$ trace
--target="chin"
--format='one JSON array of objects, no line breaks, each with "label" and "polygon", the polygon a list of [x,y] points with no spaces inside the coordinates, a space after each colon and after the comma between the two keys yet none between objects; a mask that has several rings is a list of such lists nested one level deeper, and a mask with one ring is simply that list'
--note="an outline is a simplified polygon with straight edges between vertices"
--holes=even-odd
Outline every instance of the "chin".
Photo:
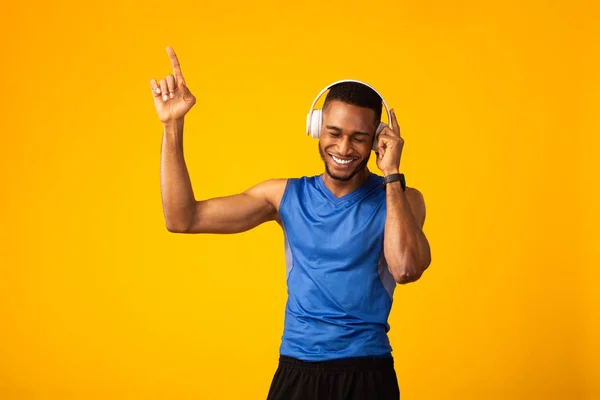
[{"label": "chin", "polygon": [[329,159],[324,161],[326,172],[332,179],[345,182],[351,180],[356,174],[361,173],[365,171],[367,166],[368,158],[362,161],[358,160],[354,161],[359,164],[353,169],[349,171],[344,168],[337,165],[335,161],[331,160],[331,156],[327,155]]},{"label": "chin", "polygon": [[326,172],[332,179],[340,181],[349,181],[358,173],[363,172],[366,168],[369,157],[361,160],[360,156],[351,161],[351,165],[338,164],[328,150],[323,150],[319,145],[319,153],[325,165]]},{"label": "chin", "polygon": [[342,181],[348,181],[355,175],[355,171],[350,174],[344,176],[342,175],[338,175],[332,172],[328,165],[326,163],[326,171],[329,176],[330,177],[335,180]]}]

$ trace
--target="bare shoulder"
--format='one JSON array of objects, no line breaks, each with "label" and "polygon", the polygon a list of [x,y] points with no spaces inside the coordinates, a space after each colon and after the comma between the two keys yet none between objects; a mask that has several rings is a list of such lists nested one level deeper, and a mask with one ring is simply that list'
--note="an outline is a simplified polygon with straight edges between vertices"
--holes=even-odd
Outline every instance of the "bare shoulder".
[{"label": "bare shoulder", "polygon": [[406,195],[408,199],[412,212],[418,224],[422,228],[424,224],[426,216],[426,210],[424,198],[423,194],[417,189],[412,187],[406,187]]},{"label": "bare shoulder", "polygon": [[287,183],[288,179],[286,178],[284,179],[271,179],[261,182],[245,191],[244,193],[250,195],[254,197],[259,197],[266,200],[277,210],[279,210],[279,205],[283,196]]}]

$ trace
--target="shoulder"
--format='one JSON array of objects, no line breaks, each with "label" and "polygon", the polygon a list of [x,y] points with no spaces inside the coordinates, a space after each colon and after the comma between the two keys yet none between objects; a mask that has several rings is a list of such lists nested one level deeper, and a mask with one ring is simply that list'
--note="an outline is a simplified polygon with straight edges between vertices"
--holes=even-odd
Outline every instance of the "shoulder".
[{"label": "shoulder", "polygon": [[244,193],[253,197],[261,199],[271,204],[277,212],[289,181],[290,182],[295,178],[276,178],[274,179],[269,179],[259,183],[245,191]]},{"label": "shoulder", "polygon": [[266,180],[257,184],[245,191],[245,193],[254,196],[262,197],[266,199],[281,196],[285,190],[288,180],[287,178],[283,179],[272,179]]}]

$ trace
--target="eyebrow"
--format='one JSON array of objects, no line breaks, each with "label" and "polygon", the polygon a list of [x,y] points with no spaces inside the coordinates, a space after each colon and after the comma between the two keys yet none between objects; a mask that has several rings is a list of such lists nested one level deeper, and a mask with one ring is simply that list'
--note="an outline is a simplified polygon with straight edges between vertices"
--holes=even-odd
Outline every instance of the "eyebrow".
[{"label": "eyebrow", "polygon": [[[338,127],[330,125],[326,125],[326,128],[332,130],[336,131],[341,133],[343,131]],[[354,135],[364,135],[369,136],[369,133],[367,132],[359,131],[355,131],[351,134]]]}]

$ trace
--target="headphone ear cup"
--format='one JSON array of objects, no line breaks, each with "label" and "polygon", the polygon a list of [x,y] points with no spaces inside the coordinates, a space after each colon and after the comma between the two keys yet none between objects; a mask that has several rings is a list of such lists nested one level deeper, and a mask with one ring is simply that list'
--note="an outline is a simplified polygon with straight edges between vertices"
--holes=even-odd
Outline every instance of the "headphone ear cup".
[{"label": "headphone ear cup", "polygon": [[374,142],[373,140],[373,145],[372,149],[375,151],[378,151],[378,138],[379,134],[383,129],[383,128],[387,126],[388,125],[380,121],[380,123],[376,131],[375,138]]},{"label": "headphone ear cup", "polygon": [[317,139],[321,136],[320,135],[322,120],[322,110],[320,109],[315,109],[314,111],[313,109],[312,117],[310,123],[310,133],[312,137],[313,138]]}]

